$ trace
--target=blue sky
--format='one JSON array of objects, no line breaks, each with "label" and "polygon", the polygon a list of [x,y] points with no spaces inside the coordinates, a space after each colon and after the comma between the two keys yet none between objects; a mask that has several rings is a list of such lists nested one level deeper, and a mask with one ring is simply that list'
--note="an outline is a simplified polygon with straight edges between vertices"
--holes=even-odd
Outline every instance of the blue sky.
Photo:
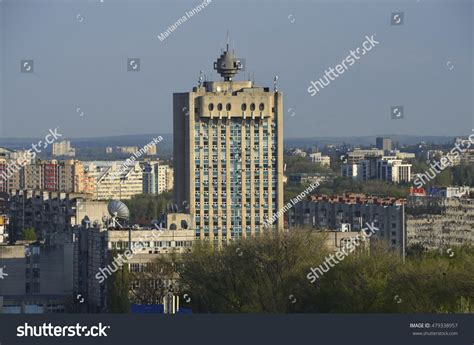
[{"label": "blue sky", "polygon": [[[200,69],[213,79],[218,78],[212,67],[225,43],[226,29],[230,31],[237,55],[246,58],[247,70],[240,78],[254,73],[256,84],[272,87],[273,76],[279,75],[278,87],[284,94],[285,137],[361,136],[382,134],[467,135],[473,127],[473,110],[472,1],[437,1],[245,1],[215,0],[183,24],[162,42],[156,36],[203,1],[102,0],[64,1],[4,0],[0,3],[0,137],[40,137],[51,128],[59,127],[66,137],[81,137],[172,132],[172,93],[188,91],[196,85]],[[310,81],[320,78],[326,69],[335,66],[372,34],[381,43],[315,96],[311,97],[307,91]],[[391,120],[390,107],[404,105],[404,119]],[[127,58],[140,58],[140,72],[127,72]],[[34,60],[34,73],[20,73],[20,60]],[[403,25],[391,25],[392,12],[404,12]]]}]

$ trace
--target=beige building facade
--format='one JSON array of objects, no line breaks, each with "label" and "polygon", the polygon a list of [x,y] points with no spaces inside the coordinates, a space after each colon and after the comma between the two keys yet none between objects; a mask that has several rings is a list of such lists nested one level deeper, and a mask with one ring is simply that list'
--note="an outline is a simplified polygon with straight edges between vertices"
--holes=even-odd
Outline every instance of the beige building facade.
[{"label": "beige building facade", "polygon": [[[202,82],[190,92],[174,94],[174,185],[175,199],[178,205],[189,205],[189,212],[196,217],[196,237],[203,239],[212,239],[218,243],[233,239],[257,234],[262,231],[265,219],[270,219],[283,205],[283,96],[281,92],[257,86],[251,81],[232,81],[233,77],[239,69],[240,61],[227,49],[213,66],[224,77],[224,81],[210,81]],[[283,229],[283,219],[279,219],[275,226],[279,229]]]}]

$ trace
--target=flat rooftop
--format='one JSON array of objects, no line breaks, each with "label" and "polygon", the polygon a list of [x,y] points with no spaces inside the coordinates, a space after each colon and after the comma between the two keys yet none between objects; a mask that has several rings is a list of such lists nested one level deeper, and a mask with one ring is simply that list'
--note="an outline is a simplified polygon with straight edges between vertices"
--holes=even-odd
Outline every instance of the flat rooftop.
[{"label": "flat rooftop", "polygon": [[321,195],[313,195],[307,198],[308,200],[315,201],[320,201],[332,203],[360,204],[370,204],[388,206],[395,206],[399,205],[406,204],[406,199],[401,198],[387,197],[384,198],[376,196],[366,196],[365,194],[347,193],[343,195],[328,196],[323,194]]}]

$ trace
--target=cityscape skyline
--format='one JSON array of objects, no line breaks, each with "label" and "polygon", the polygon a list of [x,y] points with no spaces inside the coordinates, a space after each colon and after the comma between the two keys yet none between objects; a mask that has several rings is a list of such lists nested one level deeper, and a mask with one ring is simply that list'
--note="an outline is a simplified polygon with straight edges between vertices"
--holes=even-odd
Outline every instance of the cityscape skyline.
[{"label": "cityscape skyline", "polygon": [[[303,343],[378,344],[390,334],[390,343],[409,344],[444,339],[451,345],[469,339],[466,326],[474,314],[474,125],[472,95],[474,2],[467,0],[418,0],[387,2],[332,0],[267,1],[226,0],[37,0],[0,0],[0,342],[50,341],[52,336],[76,343],[74,337],[105,336],[117,343],[156,341],[164,343],[222,343],[297,344]],[[183,328],[158,333],[160,314],[195,314],[174,319]],[[200,338],[202,328],[218,331]],[[275,321],[282,317],[289,321],[280,327]],[[363,317],[365,326],[353,322]],[[301,338],[311,332],[310,341]]]}]

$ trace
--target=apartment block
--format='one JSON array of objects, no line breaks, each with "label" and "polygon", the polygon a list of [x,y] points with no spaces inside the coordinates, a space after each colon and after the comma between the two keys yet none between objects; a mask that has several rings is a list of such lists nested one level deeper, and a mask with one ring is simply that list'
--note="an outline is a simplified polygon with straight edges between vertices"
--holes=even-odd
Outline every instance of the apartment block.
[{"label": "apartment block", "polygon": [[371,197],[360,194],[347,194],[343,196],[327,196],[323,195],[313,196],[309,199],[298,203],[289,211],[289,220],[290,228],[303,227],[313,228],[319,230],[360,231],[367,227],[367,223],[379,229],[371,238],[380,240],[386,243],[388,247],[399,252],[401,255],[405,255],[406,240],[405,217],[405,205],[406,201],[403,199]]},{"label": "apartment block", "polygon": [[173,189],[173,169],[169,165],[161,164],[158,162],[146,162],[142,164],[143,174],[143,193],[150,194],[160,194],[169,191]]},{"label": "apartment block", "polygon": [[131,199],[134,195],[143,194],[143,171],[138,162],[134,161],[121,162],[99,161],[94,161],[90,162],[84,162],[85,174],[89,180],[88,181],[94,183],[92,190],[95,200],[103,200],[120,199],[118,200]]},{"label": "apartment block", "polygon": [[73,288],[73,242],[50,246],[39,242],[32,243],[18,242],[12,245],[0,245],[0,266],[4,268],[4,273],[9,274],[0,282],[0,313],[14,314],[25,313],[42,313],[63,312],[67,311],[67,307],[71,300]]},{"label": "apartment block", "polygon": [[436,249],[459,246],[465,244],[474,244],[474,199],[456,196],[448,197],[432,195],[422,196],[411,195],[408,197],[407,212],[407,237],[408,245],[420,244],[427,249]]},{"label": "apartment block", "polygon": [[43,239],[49,241],[53,241],[55,236],[61,236],[64,234],[71,234],[74,227],[80,225],[82,220],[87,216],[91,222],[99,222],[103,216],[108,215],[107,207],[107,203],[98,201],[91,200],[92,196],[90,195],[75,193],[53,192],[41,190],[18,190],[12,191],[10,203],[10,210],[11,214],[10,223],[14,236],[13,240],[20,240],[23,229],[33,227],[39,239]]},{"label": "apartment block", "polygon": [[52,152],[53,156],[65,156],[74,157],[75,155],[75,150],[71,145],[70,141],[66,140],[56,142],[52,144]]}]

